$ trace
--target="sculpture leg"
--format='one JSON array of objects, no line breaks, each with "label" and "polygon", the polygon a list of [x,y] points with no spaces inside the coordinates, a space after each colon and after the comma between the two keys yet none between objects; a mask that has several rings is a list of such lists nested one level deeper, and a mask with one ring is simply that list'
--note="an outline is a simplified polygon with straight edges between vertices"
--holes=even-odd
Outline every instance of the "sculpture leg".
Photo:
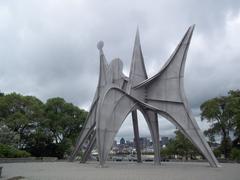
[{"label": "sculpture leg", "polygon": [[77,143],[74,150],[69,159],[69,161],[74,161],[74,160],[76,156],[83,144],[86,140],[93,132],[95,125],[94,123],[91,128],[84,128],[80,134],[78,138]]},{"label": "sculpture leg", "polygon": [[138,124],[137,111],[135,110],[133,111],[132,112],[132,119],[134,134],[135,143],[136,147],[137,157],[137,161],[138,163],[142,162],[141,157],[141,153],[139,141],[139,131]]},{"label": "sculpture leg", "polygon": [[117,90],[113,88],[110,88],[104,96],[100,101],[99,110],[98,108],[97,115],[96,133],[97,141],[97,147],[99,155],[100,166],[104,165],[106,160],[107,160],[108,155],[113,143],[114,138],[116,135],[123,122],[129,113],[133,110],[136,105],[136,103],[123,92],[121,90]]},{"label": "sculpture leg", "polygon": [[86,151],[85,151],[81,160],[80,163],[86,163],[86,162],[88,159],[92,151],[92,150],[94,147],[96,143],[96,131],[94,131],[94,132],[86,149]]},{"label": "sculpture leg", "polygon": [[161,160],[160,155],[160,150],[159,133],[158,120],[157,113],[156,113],[153,111],[146,111],[146,120],[149,127],[153,143],[154,149],[154,164],[156,165],[160,165]]},{"label": "sculpture leg", "polygon": [[69,159],[69,161],[73,161],[75,158],[77,154],[81,148],[86,139],[90,136],[96,126],[96,119],[97,103],[99,101],[95,100],[89,112],[88,116],[82,129],[78,137],[76,145],[74,150],[71,155]]},{"label": "sculpture leg", "polygon": [[220,166],[211,149],[209,145],[206,141],[204,137],[202,132],[193,116],[190,111],[191,110],[186,110],[186,106],[185,108],[184,105],[177,104],[173,105],[172,103],[171,108],[165,109],[165,112],[168,114],[163,114],[164,118],[165,117],[175,124],[183,133],[199,150],[208,161],[212,167],[218,167]]}]

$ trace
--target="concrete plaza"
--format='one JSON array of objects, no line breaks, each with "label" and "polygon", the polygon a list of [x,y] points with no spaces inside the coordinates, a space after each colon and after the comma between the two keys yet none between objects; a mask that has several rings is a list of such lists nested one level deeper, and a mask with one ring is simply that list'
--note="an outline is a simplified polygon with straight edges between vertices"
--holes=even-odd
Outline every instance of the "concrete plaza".
[{"label": "concrete plaza", "polygon": [[224,163],[221,168],[211,168],[208,163],[180,162],[165,162],[160,166],[155,166],[151,163],[141,163],[141,164],[126,162],[108,162],[106,167],[100,169],[97,162],[92,162],[84,164],[81,164],[77,162],[72,163],[68,162],[27,162],[25,163],[10,163],[0,164],[3,166],[2,179],[7,179],[11,178],[16,177],[15,179],[20,179],[20,177],[25,177],[21,179],[36,180],[104,180],[150,180],[204,180],[202,179],[211,180],[239,180],[240,176],[239,174],[240,168],[240,164],[236,164]]}]

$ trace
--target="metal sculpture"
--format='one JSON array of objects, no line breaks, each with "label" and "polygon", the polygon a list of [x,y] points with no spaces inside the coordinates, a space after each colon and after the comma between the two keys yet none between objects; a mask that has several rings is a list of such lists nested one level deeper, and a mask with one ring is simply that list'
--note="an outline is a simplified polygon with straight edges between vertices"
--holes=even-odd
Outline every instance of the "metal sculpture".
[{"label": "metal sculpture", "polygon": [[100,53],[100,68],[98,85],[88,117],[78,138],[76,146],[70,158],[72,162],[85,141],[89,141],[88,145],[81,161],[85,163],[96,143],[99,156],[100,166],[104,165],[116,135],[123,122],[130,112],[132,114],[133,126],[136,145],[138,162],[141,162],[138,127],[137,110],[141,111],[148,125],[154,146],[154,160],[155,164],[160,164],[160,151],[158,121],[158,114],[164,117],[174,124],[199,150],[206,158],[212,167],[218,167],[219,164],[204,137],[197,123],[192,114],[185,95],[183,83],[184,79],[184,70],[187,53],[194,28],[192,25],[187,31],[180,43],[160,71],[152,77],[148,78],[145,67],[140,43],[139,32],[137,29],[129,77],[126,77],[122,72],[123,64],[120,59],[113,59],[109,65],[104,55],[103,50],[104,43],[100,41],[97,46]]}]

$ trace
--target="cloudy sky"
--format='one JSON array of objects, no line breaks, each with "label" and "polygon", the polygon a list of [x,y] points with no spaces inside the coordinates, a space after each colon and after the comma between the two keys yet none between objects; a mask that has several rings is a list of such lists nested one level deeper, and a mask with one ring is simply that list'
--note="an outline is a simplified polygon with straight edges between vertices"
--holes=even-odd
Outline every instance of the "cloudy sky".
[{"label": "cloudy sky", "polygon": [[[185,90],[195,116],[201,128],[206,128],[208,124],[200,122],[199,117],[200,112],[199,107],[201,103],[210,98],[226,94],[231,89],[240,89],[240,0],[221,0],[217,1],[209,0],[170,0],[166,1],[150,0],[108,0],[102,1],[94,0],[0,0],[0,90],[5,93],[16,92],[26,95],[33,95],[44,101],[49,98],[59,96],[87,110],[91,103],[98,80],[99,59],[96,44],[100,39],[105,42],[104,51],[108,61],[116,57],[122,58],[124,65],[124,73],[128,75],[136,27],[139,26],[143,53],[148,74],[151,76],[158,72],[180,40],[189,26],[196,23],[196,26],[189,51],[185,71]],[[117,136],[129,138],[133,136],[132,132],[131,119],[127,118]],[[175,128],[164,119],[160,119],[160,135],[171,135]],[[150,136],[147,126],[142,117],[140,117],[140,132],[142,136]]]}]

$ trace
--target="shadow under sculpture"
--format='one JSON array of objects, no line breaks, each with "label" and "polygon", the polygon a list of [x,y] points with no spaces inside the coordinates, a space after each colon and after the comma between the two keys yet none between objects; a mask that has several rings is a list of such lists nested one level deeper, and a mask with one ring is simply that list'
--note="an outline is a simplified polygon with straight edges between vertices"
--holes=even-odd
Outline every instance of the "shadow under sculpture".
[{"label": "shadow under sculpture", "polygon": [[122,73],[123,65],[121,59],[114,59],[108,65],[102,49],[105,44],[101,41],[97,44],[100,54],[100,68],[98,85],[90,111],[87,119],[78,138],[76,146],[70,158],[70,162],[74,160],[77,154],[85,142],[89,142],[81,162],[86,162],[93,148],[96,143],[98,152],[100,165],[103,166],[106,161],[115,137],[125,118],[132,112],[133,126],[137,152],[137,160],[141,163],[141,157],[139,143],[139,138],[137,114],[137,110],[141,111],[148,125],[154,146],[154,164],[160,164],[160,151],[158,121],[158,114],[164,117],[174,124],[199,150],[206,158],[212,167],[219,167],[219,164],[204,137],[191,111],[184,92],[184,70],[187,53],[194,28],[192,25],[186,33],[175,50],[160,71],[152,77],[148,78],[145,67],[140,42],[138,29],[136,35],[129,77],[127,77]]}]

